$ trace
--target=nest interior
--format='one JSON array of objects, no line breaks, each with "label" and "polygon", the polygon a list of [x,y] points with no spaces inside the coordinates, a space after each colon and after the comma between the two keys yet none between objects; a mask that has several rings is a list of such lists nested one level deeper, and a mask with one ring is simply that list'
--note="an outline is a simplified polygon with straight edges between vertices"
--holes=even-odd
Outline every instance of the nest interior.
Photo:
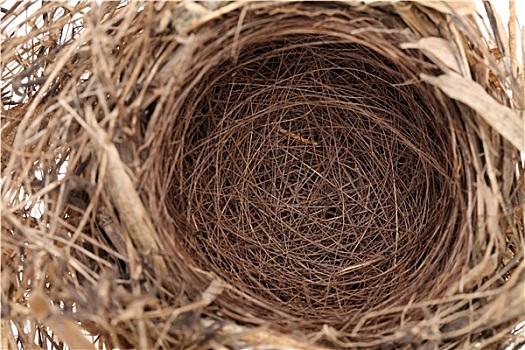
[{"label": "nest interior", "polygon": [[465,178],[466,166],[456,140],[464,136],[457,106],[434,87],[418,80],[417,72],[433,69],[419,52],[405,52],[397,46],[410,38],[396,31],[387,32],[397,26],[387,18],[364,16],[358,12],[329,14],[320,6],[304,4],[298,12],[253,12],[246,15],[240,36],[237,32],[239,17],[231,16],[195,38],[203,46],[191,54],[191,65],[168,113],[159,142],[160,152],[153,155],[157,173],[168,174],[158,191],[167,193],[160,204],[167,214],[161,225],[172,238],[198,290],[209,283],[209,277],[190,272],[196,268],[213,273],[234,288],[216,301],[224,312],[242,320],[300,324],[303,329],[320,329],[325,323],[341,331],[352,330],[364,315],[374,310],[384,314],[366,323],[369,331],[384,332],[399,323],[399,318],[386,316],[391,308],[441,295],[447,286],[459,279],[467,248]]}]

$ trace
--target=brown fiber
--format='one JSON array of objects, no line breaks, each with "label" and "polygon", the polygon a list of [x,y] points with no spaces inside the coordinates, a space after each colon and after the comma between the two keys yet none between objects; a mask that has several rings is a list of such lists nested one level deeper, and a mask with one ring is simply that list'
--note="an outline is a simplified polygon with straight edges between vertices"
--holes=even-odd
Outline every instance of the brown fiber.
[{"label": "brown fiber", "polygon": [[[46,4],[28,19],[30,35],[18,30],[3,41],[2,81],[2,334],[7,348],[30,348],[36,344],[46,349],[85,347],[84,333],[97,348],[298,348],[456,349],[501,347],[520,341],[524,334],[514,328],[525,316],[524,271],[524,169],[520,151],[525,151],[523,120],[523,68],[516,59],[502,59],[517,50],[500,30],[501,24],[489,3],[490,34],[482,35],[468,2],[448,5],[438,2],[369,3],[351,2],[184,2]],[[25,5],[19,4],[4,10],[3,25],[24,17]]]},{"label": "brown fiber", "polygon": [[[175,235],[176,246],[190,264],[214,273],[240,291],[258,300],[233,302],[232,296],[223,299],[224,306],[244,316],[247,312],[276,322],[298,322],[308,328],[319,329],[324,324],[351,331],[362,317],[372,310],[384,310],[441,295],[448,284],[458,281],[467,253],[468,225],[475,225],[475,220],[467,211],[467,196],[460,190],[467,183],[464,156],[455,146],[449,131],[451,124],[460,138],[464,138],[463,126],[458,120],[459,111],[448,98],[437,98],[435,88],[419,81],[416,74],[419,66],[424,64],[421,54],[408,56],[395,46],[406,39],[399,34],[351,33],[356,29],[372,26],[383,29],[376,19],[366,18],[349,25],[338,18],[321,15],[311,18],[286,13],[271,17],[272,26],[264,14],[245,16],[251,27],[235,40],[236,17],[225,19],[206,40],[206,47],[194,55],[195,73],[185,78],[187,88],[181,90],[161,127],[165,130],[155,157],[155,173],[172,174],[158,191],[167,192],[164,202],[171,220],[164,221]],[[377,333],[388,330],[400,319],[385,316],[366,323],[366,332]],[[316,10],[305,5],[305,12]],[[238,55],[231,58],[236,45]]]}]

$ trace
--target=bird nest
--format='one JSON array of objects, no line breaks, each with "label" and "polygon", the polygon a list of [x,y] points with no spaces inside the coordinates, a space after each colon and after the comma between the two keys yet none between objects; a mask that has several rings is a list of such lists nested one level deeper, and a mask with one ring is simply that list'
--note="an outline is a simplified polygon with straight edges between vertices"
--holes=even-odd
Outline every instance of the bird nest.
[{"label": "bird nest", "polygon": [[[24,310],[40,325],[73,348],[84,332],[100,337],[93,343],[113,347],[185,347],[255,346],[375,348],[451,348],[501,346],[522,337],[513,328],[524,317],[524,168],[519,152],[525,150],[523,135],[523,72],[514,56],[516,48],[498,29],[498,17],[487,3],[493,46],[480,33],[469,2],[452,6],[440,3],[224,3],[186,3],[92,4],[83,15],[82,32],[73,30],[65,43],[41,41],[41,54],[28,55],[31,66],[20,72],[9,66],[10,89],[2,87],[5,120],[3,149],[3,274],[2,303],[16,335],[7,337],[24,348],[31,337],[23,331]],[[15,36],[7,42],[19,51],[29,43]],[[48,21],[47,26],[65,29],[64,23]],[[24,96],[18,103],[8,96],[14,92]],[[56,325],[65,322],[67,333]]]}]

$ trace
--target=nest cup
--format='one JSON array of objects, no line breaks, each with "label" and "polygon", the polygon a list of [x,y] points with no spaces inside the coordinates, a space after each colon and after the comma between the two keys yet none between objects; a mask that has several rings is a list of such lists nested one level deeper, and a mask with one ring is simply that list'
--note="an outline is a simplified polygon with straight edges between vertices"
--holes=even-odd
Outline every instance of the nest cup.
[{"label": "nest cup", "polygon": [[397,312],[396,307],[442,296],[449,285],[459,280],[467,252],[467,226],[477,224],[466,215],[466,175],[474,173],[460,146],[466,142],[462,119],[456,104],[434,87],[419,80],[418,73],[437,70],[417,51],[399,49],[399,44],[414,39],[390,16],[309,3],[231,13],[214,23],[208,23],[194,33],[195,48],[185,60],[192,63],[179,73],[182,85],[162,117],[157,153],[150,155],[157,173],[170,175],[154,191],[167,194],[156,210],[169,214],[159,218],[159,224],[171,241],[190,287],[199,292],[210,283],[209,271],[232,287],[215,301],[219,311],[239,321],[258,323],[270,322],[282,330],[319,330],[326,324],[344,333],[377,335],[393,331],[401,322],[422,317],[421,311]]}]

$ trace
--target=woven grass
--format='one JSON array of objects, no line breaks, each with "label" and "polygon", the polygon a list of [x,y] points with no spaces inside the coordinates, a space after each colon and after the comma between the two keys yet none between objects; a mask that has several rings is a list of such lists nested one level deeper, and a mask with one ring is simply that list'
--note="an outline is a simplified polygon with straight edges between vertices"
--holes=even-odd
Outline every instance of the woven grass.
[{"label": "woven grass", "polygon": [[490,3],[485,4],[489,23],[480,22],[472,3],[409,2],[339,2],[243,2],[47,3],[28,16],[30,3],[21,3],[3,11],[2,84],[2,348],[106,348],[328,348],[433,349],[500,348],[524,338],[515,328],[525,315],[524,164],[519,153],[525,151],[524,92],[525,70],[518,58],[515,14],[510,16],[508,37]]}]

